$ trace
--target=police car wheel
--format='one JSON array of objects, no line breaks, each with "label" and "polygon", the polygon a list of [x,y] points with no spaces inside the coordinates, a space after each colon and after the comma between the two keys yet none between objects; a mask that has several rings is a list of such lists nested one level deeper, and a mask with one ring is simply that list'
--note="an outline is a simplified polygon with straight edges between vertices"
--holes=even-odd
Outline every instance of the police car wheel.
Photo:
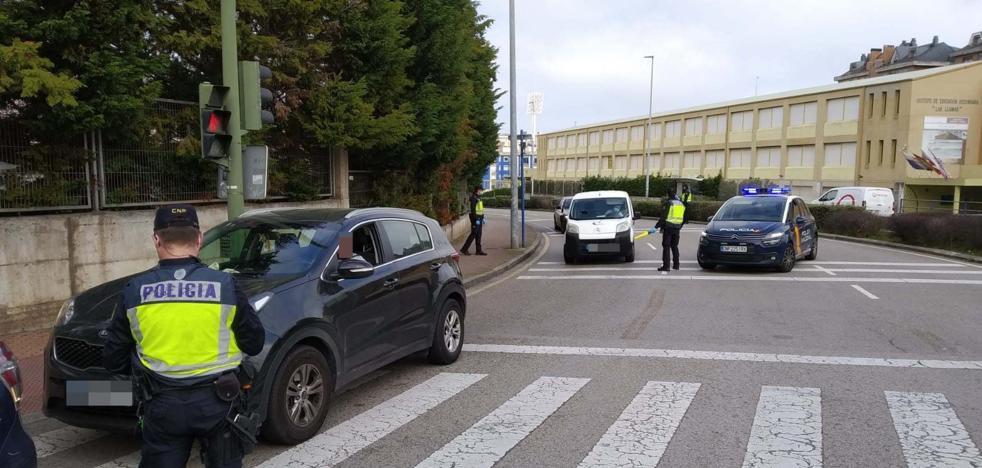
[{"label": "police car wheel", "polygon": [[267,420],[262,427],[262,434],[265,439],[275,443],[294,445],[313,437],[320,429],[325,419],[334,385],[334,379],[324,355],[318,350],[309,346],[299,346],[290,352],[277,371],[272,386]]},{"label": "police car wheel", "polygon": [[795,252],[793,246],[789,244],[785,251],[780,264],[778,267],[778,271],[786,273],[792,271],[795,265],[796,261]]},{"label": "police car wheel", "polygon": [[699,260],[697,260],[699,267],[706,270],[714,270],[716,267],[716,265],[711,263],[705,262],[700,259]]},{"label": "police car wheel", "polygon": [[447,299],[438,316],[432,345],[428,354],[428,359],[435,364],[445,365],[455,362],[459,356],[463,345],[464,333],[464,315],[459,302],[454,299]]},{"label": "police car wheel", "polygon": [[817,237],[813,242],[811,249],[809,253],[805,258],[807,260],[814,260],[817,258],[818,250],[818,242]]}]

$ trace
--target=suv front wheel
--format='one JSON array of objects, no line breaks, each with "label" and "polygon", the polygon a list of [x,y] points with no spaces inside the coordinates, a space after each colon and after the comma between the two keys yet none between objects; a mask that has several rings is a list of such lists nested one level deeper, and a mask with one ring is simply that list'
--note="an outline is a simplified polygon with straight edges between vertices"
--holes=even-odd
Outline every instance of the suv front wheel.
[{"label": "suv front wheel", "polygon": [[262,434],[265,439],[275,443],[294,445],[313,437],[320,429],[326,417],[330,399],[334,386],[334,380],[326,359],[320,351],[310,346],[300,346],[290,352],[276,372],[271,391],[268,417],[262,428]]},{"label": "suv front wheel", "polygon": [[464,333],[464,317],[462,307],[456,299],[446,299],[439,315],[438,315],[432,344],[428,354],[429,360],[434,363],[444,365],[453,363],[458,359],[463,345]]}]

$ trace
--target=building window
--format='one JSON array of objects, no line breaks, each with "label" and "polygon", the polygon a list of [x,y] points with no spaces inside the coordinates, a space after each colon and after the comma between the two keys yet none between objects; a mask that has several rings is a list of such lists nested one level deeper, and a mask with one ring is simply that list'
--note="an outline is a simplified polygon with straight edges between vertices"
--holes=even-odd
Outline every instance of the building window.
[{"label": "building window", "polygon": [[642,142],[644,138],[643,134],[644,126],[632,126],[631,129],[630,141],[635,142]]},{"label": "building window", "polygon": [[576,160],[571,158],[567,159],[566,158],[565,171],[568,174],[573,174],[575,171]]},{"label": "building window", "polygon": [[626,143],[628,140],[628,128],[618,128],[616,131],[616,135],[615,142],[620,143]]},{"label": "building window", "polygon": [[701,167],[702,159],[701,152],[695,151],[697,152],[685,152],[683,160],[683,168],[693,168],[697,169]]},{"label": "building window", "polygon": [[582,147],[588,146],[587,145],[587,134],[585,133],[579,133],[577,137],[578,142],[577,146]]},{"label": "building window", "polygon": [[884,161],[884,140],[879,140],[878,145],[878,166],[882,168]]},{"label": "building window", "polygon": [[726,131],[726,118],[725,114],[710,116],[707,119],[707,128],[706,133],[710,135],[724,134]]},{"label": "building window", "polygon": [[580,158],[576,160],[577,162],[577,171],[580,172],[585,172],[587,168],[587,159],[585,158]]},{"label": "building window", "polygon": [[870,167],[871,159],[871,141],[867,139],[866,143],[865,160],[865,168],[869,168]]},{"label": "building window", "polygon": [[570,135],[566,137],[567,141],[567,147],[570,148],[574,148],[576,144],[576,135]]},{"label": "building window", "polygon": [[899,115],[900,113],[901,92],[899,89],[894,91],[894,97],[895,106],[894,110],[894,115]]},{"label": "building window", "polygon": [[590,132],[589,143],[590,146],[594,146],[599,145],[600,141],[600,134],[598,131]]},{"label": "building window", "polygon": [[858,119],[859,101],[858,95],[853,97],[833,99],[827,100],[827,121],[850,121]]},{"label": "building window", "polygon": [[738,131],[751,131],[753,128],[753,111],[745,111],[743,112],[736,112],[731,115],[731,126],[730,124],[731,131],[737,132]]},{"label": "building window", "polygon": [[788,167],[814,167],[815,145],[808,145],[804,146],[788,146]]},{"label": "building window", "polygon": [[604,162],[603,167],[607,169],[607,170],[611,170],[613,167],[612,157],[608,156],[607,156],[603,158]]},{"label": "building window", "polygon": [[660,171],[663,159],[663,155],[649,155],[649,171],[652,173],[656,173]]},{"label": "building window", "polygon": [[630,161],[630,169],[633,170],[640,170],[642,169],[642,165],[643,157],[641,156],[631,156]]},{"label": "building window", "polygon": [[811,125],[816,123],[817,119],[817,102],[808,102],[804,103],[794,104],[790,106],[790,125],[792,126]]},{"label": "building window", "polygon": [[779,168],[781,161],[780,147],[769,147],[765,148],[757,148],[757,167]]},{"label": "building window", "polygon": [[603,130],[603,144],[606,145],[613,144],[614,142],[614,131],[611,129],[607,130]]},{"label": "building window", "polygon": [[556,137],[550,137],[548,140],[548,149],[556,149],[557,139]]},{"label": "building window", "polygon": [[652,141],[659,140],[662,138],[662,123],[654,123],[650,125],[649,132],[650,138],[648,138]]},{"label": "building window", "polygon": [[826,144],[824,147],[824,155],[825,153],[824,164],[827,167],[851,167],[855,166],[856,160],[856,143],[839,143],[837,144]]},{"label": "building window", "polygon": [[674,120],[676,121],[665,122],[665,138],[676,138],[680,136],[681,128],[681,120]]},{"label": "building window", "polygon": [[703,133],[703,120],[702,116],[697,118],[691,118],[685,120],[685,136],[701,136]]},{"label": "building window", "polygon": [[735,168],[749,168],[751,164],[751,156],[750,149],[737,149],[735,150],[730,150],[730,162],[729,166]]},{"label": "building window", "polygon": [[897,141],[898,140],[895,139],[891,140],[891,168],[895,168],[896,167],[897,155]]},{"label": "building window", "polygon": [[547,161],[547,174],[551,174],[549,175],[555,174],[555,162],[554,160],[551,160]]},{"label": "building window", "polygon": [[722,168],[724,165],[724,150],[712,150],[706,152],[706,168]]},{"label": "building window", "polygon": [[872,118],[874,113],[875,101],[875,93],[870,92],[868,96],[868,118]]},{"label": "building window", "polygon": [[882,103],[882,108],[881,117],[885,117],[887,115],[888,99],[887,100],[888,95],[887,91],[883,91],[881,97],[883,102]]},{"label": "building window", "polygon": [[566,138],[564,137],[558,137],[558,148],[560,149],[564,149],[566,146]]},{"label": "building window", "polygon": [[672,169],[679,169],[680,162],[680,153],[676,152],[672,153],[665,153],[664,166],[665,170]]},{"label": "building window", "polygon": [[589,161],[589,171],[594,174],[595,174],[599,173],[600,163],[600,162],[599,158],[591,158]]},{"label": "building window", "polygon": [[759,110],[759,118],[758,129],[764,129],[781,128],[783,125],[783,107],[772,107]]}]

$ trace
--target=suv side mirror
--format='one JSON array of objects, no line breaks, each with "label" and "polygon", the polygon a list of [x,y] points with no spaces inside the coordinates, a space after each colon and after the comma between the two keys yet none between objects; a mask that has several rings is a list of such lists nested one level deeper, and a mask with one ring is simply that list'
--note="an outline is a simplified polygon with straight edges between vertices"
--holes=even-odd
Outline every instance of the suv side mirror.
[{"label": "suv side mirror", "polygon": [[364,278],[370,276],[374,273],[374,266],[370,263],[363,259],[357,258],[346,259],[341,260],[338,267],[337,275],[343,279],[351,279]]}]

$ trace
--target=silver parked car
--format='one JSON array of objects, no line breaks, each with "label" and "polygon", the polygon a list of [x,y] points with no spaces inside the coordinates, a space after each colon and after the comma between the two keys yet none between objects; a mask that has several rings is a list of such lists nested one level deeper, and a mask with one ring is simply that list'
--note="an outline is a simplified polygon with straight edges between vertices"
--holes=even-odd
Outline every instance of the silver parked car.
[{"label": "silver parked car", "polygon": [[569,211],[573,197],[564,197],[556,204],[554,212],[554,227],[557,232],[565,232]]}]

